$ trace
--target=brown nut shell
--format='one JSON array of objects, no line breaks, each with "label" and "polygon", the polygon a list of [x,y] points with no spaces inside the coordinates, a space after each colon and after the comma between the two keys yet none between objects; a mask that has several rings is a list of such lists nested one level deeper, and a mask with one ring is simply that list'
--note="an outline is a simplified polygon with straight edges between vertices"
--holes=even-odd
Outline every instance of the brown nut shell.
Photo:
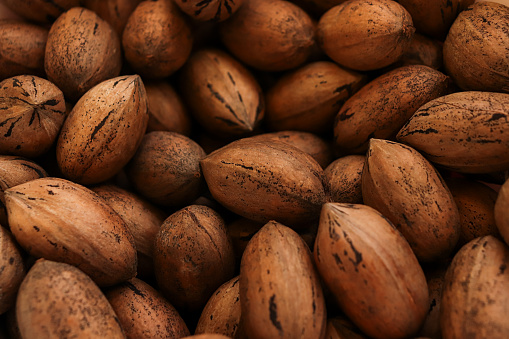
[{"label": "brown nut shell", "polygon": [[443,46],[444,65],[447,72],[462,90],[503,92],[509,93],[509,40],[507,36],[509,29],[509,6],[489,1],[475,3],[466,10],[460,13],[450,29]]},{"label": "brown nut shell", "polygon": [[119,322],[125,332],[127,339],[160,338],[179,338],[187,336],[190,334],[186,324],[177,311],[158,291],[143,281],[136,278],[130,280],[120,284],[108,290],[105,294],[108,300],[118,317]]},{"label": "brown nut shell", "polygon": [[191,131],[191,120],[188,111],[179,95],[171,85],[165,81],[150,81],[144,83],[147,95],[147,101],[148,105],[149,117],[147,128],[147,132],[156,131],[164,131],[175,132],[184,135],[189,136]]},{"label": "brown nut shell", "polygon": [[501,187],[497,197],[494,209],[494,214],[496,225],[506,244],[509,244],[509,180],[507,180]]},{"label": "brown nut shell", "polygon": [[66,99],[70,101],[75,102],[87,91],[101,82],[119,75],[122,63],[120,42],[116,33],[109,24],[92,11],[81,7],[74,7],[60,16],[51,27],[47,40],[44,60],[45,64],[45,70],[49,80],[55,83],[64,93]]},{"label": "brown nut shell", "polygon": [[234,273],[234,252],[223,221],[219,214],[209,207],[197,205],[191,205],[176,212],[168,217],[163,224],[155,240],[154,260],[158,285],[163,293],[174,306],[181,310],[196,312],[202,310],[214,291],[225,282],[232,278]]},{"label": "brown nut shell", "polygon": [[475,180],[463,178],[448,178],[446,183],[451,192],[459,211],[461,227],[460,230],[460,237],[458,243],[458,248],[476,238],[489,235],[500,237],[496,224],[494,212],[497,196],[497,192],[492,188],[482,183]]},{"label": "brown nut shell", "polygon": [[98,339],[103,338],[119,339],[125,337],[115,312],[104,295],[96,284],[82,271],[68,264],[41,259],[34,264],[21,284],[16,303],[16,312],[18,324],[22,338],[60,338],[64,332],[66,337]]},{"label": "brown nut shell", "polygon": [[354,324],[349,321],[346,317],[339,316],[332,318],[328,319],[327,324],[327,330],[325,338],[328,339],[366,339],[366,337]]},{"label": "brown nut shell", "polygon": [[347,156],[341,157],[331,163],[324,171],[330,191],[331,201],[339,203],[349,203],[358,204],[362,203],[362,190],[361,186],[362,180],[362,174],[366,157],[363,155],[351,155]]},{"label": "brown nut shell", "polygon": [[58,166],[66,177],[78,183],[89,184],[102,182],[112,177],[120,171],[134,155],[141,142],[146,129],[148,118],[145,89],[141,79],[138,75],[116,77],[103,82],[87,92],[73,108],[66,119],[58,140],[56,152]]},{"label": "brown nut shell", "polygon": [[138,253],[138,277],[147,278],[154,276],[153,255],[154,240],[160,228],[166,217],[166,214],[140,197],[130,192],[113,185],[100,185],[91,189],[102,198],[124,220],[129,231],[133,236],[136,249]]},{"label": "brown nut shell", "polygon": [[45,154],[54,143],[64,122],[66,110],[63,93],[56,85],[45,79],[34,76],[21,75],[6,79],[0,83],[0,133],[2,137],[0,141],[0,154],[11,154],[29,157],[36,157]]},{"label": "brown nut shell", "polygon": [[0,225],[0,314],[3,314],[14,306],[18,290],[19,287],[26,273],[24,264],[21,252],[16,242],[9,231]]},{"label": "brown nut shell", "polygon": [[296,5],[288,1],[256,0],[249,0],[239,9],[235,15],[221,24],[220,29],[221,40],[229,51],[242,62],[258,69],[270,71],[281,71],[296,67],[304,63],[312,53],[315,45],[315,26],[312,20],[306,12]]},{"label": "brown nut shell", "polygon": [[154,1],[142,1],[136,8],[130,16],[124,29],[122,37],[122,44],[126,59],[134,70],[145,78],[164,78],[170,75],[180,68],[187,60],[191,52],[193,41],[190,26],[183,14],[172,0],[156,0]]},{"label": "brown nut shell", "polygon": [[487,173],[508,170],[509,166],[509,135],[507,131],[509,127],[509,94],[502,93],[469,91],[450,94],[433,100],[420,107],[397,134],[397,140],[413,147],[425,155],[427,159],[439,165],[459,172],[470,173]]},{"label": "brown nut shell", "polygon": [[251,137],[251,140],[264,140],[268,141],[272,140],[284,142],[297,148],[310,155],[323,168],[327,167],[332,160],[333,156],[331,147],[326,140],[315,134],[302,131],[278,131],[280,132],[264,133]]},{"label": "brown nut shell", "polygon": [[385,217],[369,206],[350,204],[326,203],[322,210],[314,251],[315,260],[319,273],[346,315],[366,334],[374,338],[407,338],[417,332],[425,319],[429,306],[426,279],[417,259],[407,241]]},{"label": "brown nut shell", "polygon": [[199,319],[195,330],[195,334],[210,333],[215,333],[222,334],[228,337],[235,338],[239,326],[241,315],[241,310],[239,290],[239,278],[238,276],[222,284],[213,294],[203,309]]},{"label": "brown nut shell", "polygon": [[475,2],[475,0],[459,0],[437,1],[415,0],[399,0],[398,2],[411,14],[414,25],[418,32],[443,41],[446,37],[452,24],[460,13],[462,11]]},{"label": "brown nut shell", "polygon": [[9,224],[12,232],[18,243],[30,254],[35,257],[43,257],[50,260],[65,262],[78,267],[87,274],[100,286],[112,285],[129,279],[136,275],[137,258],[134,240],[121,217],[96,194],[83,186],[58,178],[43,178],[30,181],[6,190],[5,195]]},{"label": "brown nut shell", "polygon": [[319,338],[324,335],[326,328],[326,313],[325,302],[319,278],[314,266],[312,257],[308,247],[297,233],[291,229],[275,221],[270,221],[251,239],[242,258],[239,281],[242,321],[249,338]]},{"label": "brown nut shell", "polygon": [[181,90],[184,98],[192,114],[205,130],[213,134],[223,137],[228,137],[247,134],[251,132],[260,124],[265,112],[264,97],[260,87],[251,73],[240,63],[223,51],[212,49],[206,49],[193,54],[182,71],[181,80]]},{"label": "brown nut shell", "polygon": [[37,76],[44,76],[44,59],[46,42],[48,33],[48,29],[35,25],[19,21],[4,20],[6,21],[0,21],[0,80],[18,75],[29,74]]},{"label": "brown nut shell", "polygon": [[266,122],[270,129],[278,131],[285,130],[296,130],[319,133],[329,131],[331,126],[338,111],[346,100],[364,85],[366,77],[356,72],[345,69],[330,61],[319,61],[307,64],[288,74],[281,77],[274,86],[270,88],[266,95],[267,110],[266,115]]},{"label": "brown nut shell", "polygon": [[264,222],[273,219],[291,226],[309,226],[309,222],[318,218],[321,206],[327,199],[327,190],[324,186],[324,178],[323,169],[311,156],[292,146],[279,141],[258,141],[245,138],[231,143],[213,152],[200,162],[206,182],[213,197],[220,203],[232,211],[242,216],[255,221]]},{"label": "brown nut shell", "polygon": [[509,325],[506,315],[508,311],[509,299],[509,270],[506,269],[509,264],[509,249],[507,245],[492,236],[488,236],[475,239],[463,246],[461,250],[456,254],[446,273],[442,295],[440,321],[443,339],[462,338],[489,338],[500,339],[509,337]]},{"label": "brown nut shell", "polygon": [[85,0],[85,7],[95,12],[103,19],[111,25],[111,27],[115,30],[119,37],[121,37],[124,28],[130,15],[142,0],[110,0],[106,1],[100,0]]},{"label": "brown nut shell", "polygon": [[375,70],[389,65],[397,61],[403,54],[410,43],[415,30],[410,14],[397,2],[389,0],[350,0],[333,7],[320,17],[317,29],[318,42],[323,50],[332,60],[345,67],[361,71]]},{"label": "brown nut shell", "polygon": [[210,0],[206,1],[200,0],[175,0],[175,2],[183,12],[195,19],[201,21],[212,21],[216,22],[223,21],[231,17],[239,8],[244,2],[244,0]]},{"label": "brown nut shell", "polygon": [[412,65],[398,68],[380,76],[363,87],[346,101],[337,114],[334,129],[335,148],[338,154],[358,154],[363,153],[368,149],[369,138],[386,139],[393,138],[419,107],[432,100],[447,94],[449,79],[445,74],[426,66],[420,65]]},{"label": "brown nut shell", "polygon": [[7,216],[7,212],[5,208],[5,204],[4,191],[9,188],[31,180],[32,180],[49,176],[43,168],[31,160],[15,156],[4,156],[6,155],[0,157],[0,225],[7,227],[8,225]]},{"label": "brown nut shell", "polygon": [[199,162],[205,157],[205,153],[201,147],[189,137],[173,132],[156,131],[148,133],[144,136],[141,144],[136,153],[126,168],[127,174],[136,191],[153,203],[166,206],[184,206],[189,204],[201,195],[204,184]]},{"label": "brown nut shell", "polygon": [[415,254],[420,261],[430,262],[444,257],[452,252],[458,241],[460,232],[460,218],[458,209],[452,195],[438,172],[422,155],[410,147],[390,141],[371,139],[362,176],[362,192],[364,203],[376,209],[391,221],[403,235],[409,243]]}]

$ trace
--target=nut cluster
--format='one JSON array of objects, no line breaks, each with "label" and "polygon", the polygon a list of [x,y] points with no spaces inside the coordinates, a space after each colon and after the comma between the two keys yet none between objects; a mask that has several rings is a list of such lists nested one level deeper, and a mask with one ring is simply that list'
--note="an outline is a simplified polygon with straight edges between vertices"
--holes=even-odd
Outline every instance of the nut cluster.
[{"label": "nut cluster", "polygon": [[447,0],[0,0],[0,338],[180,338],[225,339],[424,338],[428,339],[509,338],[509,142],[509,8],[506,1]]}]

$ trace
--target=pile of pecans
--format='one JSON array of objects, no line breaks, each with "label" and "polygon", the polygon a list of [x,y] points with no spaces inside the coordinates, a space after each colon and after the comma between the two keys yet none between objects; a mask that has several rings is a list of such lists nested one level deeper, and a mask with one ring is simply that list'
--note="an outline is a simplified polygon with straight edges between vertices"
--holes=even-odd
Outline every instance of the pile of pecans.
[{"label": "pile of pecans", "polygon": [[509,134],[509,6],[503,1],[427,0],[0,0],[0,338],[319,338],[509,338]]}]

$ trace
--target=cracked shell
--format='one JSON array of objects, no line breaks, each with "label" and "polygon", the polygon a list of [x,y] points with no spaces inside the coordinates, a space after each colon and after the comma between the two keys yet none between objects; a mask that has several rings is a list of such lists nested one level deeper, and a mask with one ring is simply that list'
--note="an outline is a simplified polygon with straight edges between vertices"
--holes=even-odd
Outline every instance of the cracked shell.
[{"label": "cracked shell", "polygon": [[325,302],[318,274],[315,269],[309,248],[299,235],[291,229],[275,221],[269,221],[250,241],[243,255],[240,268],[239,293],[240,293],[242,325],[249,338],[320,338],[324,336],[326,329],[326,313]]},{"label": "cracked shell", "polygon": [[407,241],[388,219],[369,206],[353,204],[326,203],[322,210],[314,251],[315,262],[322,278],[344,312],[364,333],[374,338],[407,338],[417,333],[425,319],[429,308],[428,289],[425,276],[417,259]]}]

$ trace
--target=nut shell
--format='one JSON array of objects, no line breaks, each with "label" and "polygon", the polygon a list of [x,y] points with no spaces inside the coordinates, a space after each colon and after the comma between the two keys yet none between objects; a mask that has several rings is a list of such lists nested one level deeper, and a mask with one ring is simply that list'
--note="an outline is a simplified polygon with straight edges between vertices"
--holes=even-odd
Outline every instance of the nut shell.
[{"label": "nut shell", "polygon": [[51,27],[47,40],[44,60],[45,64],[45,70],[49,80],[55,83],[64,93],[66,99],[70,101],[75,102],[87,91],[101,82],[119,75],[122,64],[122,58],[119,38],[109,24],[92,11],[81,7],[74,7],[60,16]]},{"label": "nut shell", "polygon": [[0,225],[0,314],[3,314],[13,307],[15,303],[18,289],[26,273],[24,264],[21,252],[16,242],[8,230]]},{"label": "nut shell", "polygon": [[35,257],[43,257],[50,260],[65,262],[78,267],[92,278],[100,286],[112,285],[130,279],[136,274],[137,258],[134,240],[121,217],[96,194],[83,186],[58,178],[43,178],[30,181],[6,190],[5,195],[9,224],[12,232],[18,243],[30,254]]},{"label": "nut shell", "polygon": [[126,338],[114,311],[106,298],[97,285],[82,271],[68,264],[41,259],[34,264],[21,284],[16,303],[16,317],[22,338],[57,338],[62,337],[62,333],[69,337],[78,338]]}]

